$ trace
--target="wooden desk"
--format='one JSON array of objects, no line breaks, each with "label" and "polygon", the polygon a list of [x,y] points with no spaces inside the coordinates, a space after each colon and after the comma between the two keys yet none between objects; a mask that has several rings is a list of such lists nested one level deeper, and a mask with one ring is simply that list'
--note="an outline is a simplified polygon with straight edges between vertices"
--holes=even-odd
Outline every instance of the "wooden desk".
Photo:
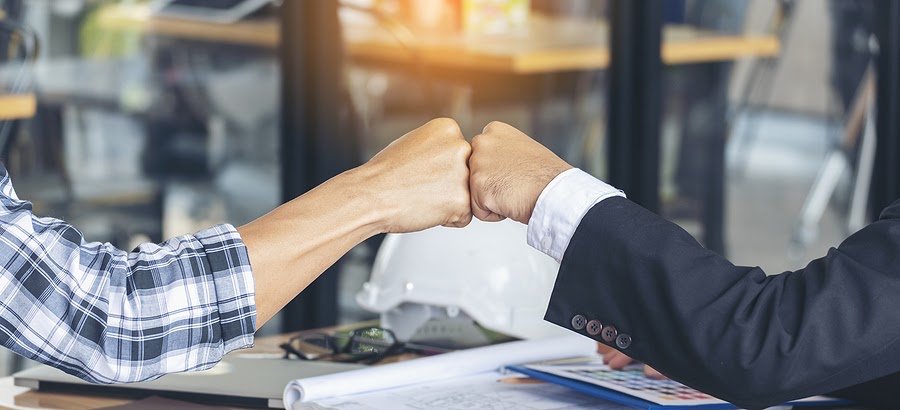
[{"label": "wooden desk", "polygon": [[44,392],[32,391],[27,388],[15,386],[13,382],[13,376],[0,378],[0,409],[97,409],[131,403],[134,400],[121,398]]},{"label": "wooden desk", "polygon": [[[90,394],[75,394],[66,392],[38,391],[13,385],[13,377],[0,378],[0,409],[99,409],[107,407],[126,405],[138,401],[133,398],[113,395],[109,396]],[[302,332],[255,338],[253,348],[234,351],[229,354],[234,356],[247,355],[273,355],[280,356],[284,352],[278,345]],[[322,329],[310,330],[305,332],[329,332],[348,330],[364,327],[377,325],[379,321],[375,320]]]},{"label": "wooden desk", "polygon": [[0,121],[14,120],[31,118],[35,115],[37,104],[35,94],[8,94],[0,95]]},{"label": "wooden desk", "polygon": [[[135,399],[111,396],[84,395],[78,394],[34,391],[13,385],[13,377],[0,378],[0,409],[100,409],[115,406],[123,406],[136,403]],[[290,334],[264,337],[255,339],[255,347],[247,350],[236,351],[231,354],[280,354],[282,350],[276,346],[299,332]],[[315,331],[342,330],[374,325],[378,322],[364,322],[341,327],[319,330]],[[852,410],[862,410],[852,407],[839,407],[839,409]],[[197,405],[199,409],[207,410],[209,406]],[[190,409],[191,404],[183,409]],[[146,404],[140,408],[148,408]]]},{"label": "wooden desk", "polygon": [[[431,35],[416,32],[408,50],[384,29],[374,24],[344,24],[347,54],[353,59],[386,63],[408,63],[413,61],[413,51],[418,54],[421,62],[432,67],[514,74],[534,74],[607,68],[609,64],[608,27],[604,22],[557,18],[534,15],[523,34],[471,38],[463,34]],[[169,37],[271,48],[278,47],[280,34],[278,21],[269,19],[245,21],[232,24],[218,24],[153,16],[145,6],[119,5],[108,7],[100,12],[99,21],[106,27],[114,29],[137,30]],[[665,64],[672,65],[731,60],[748,56],[776,56],[779,51],[779,41],[772,35],[726,35],[685,26],[670,25],[665,27],[661,56]]]}]

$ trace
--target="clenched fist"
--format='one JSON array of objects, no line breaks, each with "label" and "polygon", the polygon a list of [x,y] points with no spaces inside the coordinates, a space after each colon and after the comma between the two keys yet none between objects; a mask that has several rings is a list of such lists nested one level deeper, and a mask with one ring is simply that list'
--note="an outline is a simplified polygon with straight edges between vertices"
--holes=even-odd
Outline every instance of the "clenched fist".
[{"label": "clenched fist", "polygon": [[465,227],[472,219],[468,186],[469,171],[467,163],[472,148],[464,138],[457,123],[453,119],[441,118],[433,120],[397,139],[356,171],[363,175],[363,184],[367,186],[376,202],[371,205],[384,211],[383,231],[397,233],[418,231],[440,225],[455,227]]},{"label": "clenched fist", "polygon": [[470,175],[471,209],[475,217],[487,221],[497,221],[508,218],[527,224],[540,194],[553,178],[572,167],[552,152],[517,129],[507,124],[499,122],[492,122],[485,127],[483,131],[472,140],[472,154],[469,160]]},{"label": "clenched fist", "polygon": [[465,227],[471,220],[467,161],[472,150],[454,120],[436,119],[400,137],[365,164],[342,173],[252,222],[237,229],[251,260],[255,285],[258,326],[264,323],[350,249],[373,235],[389,232],[398,233],[418,231],[440,225]]}]

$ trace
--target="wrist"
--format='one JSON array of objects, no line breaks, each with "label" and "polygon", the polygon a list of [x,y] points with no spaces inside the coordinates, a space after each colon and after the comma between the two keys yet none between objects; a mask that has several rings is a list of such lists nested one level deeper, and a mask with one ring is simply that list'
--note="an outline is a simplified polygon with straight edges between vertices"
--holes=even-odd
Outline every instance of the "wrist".
[{"label": "wrist", "polygon": [[361,222],[365,229],[369,230],[372,236],[378,234],[390,232],[390,228],[395,212],[396,204],[388,199],[386,190],[381,188],[380,177],[383,173],[375,164],[367,163],[347,171],[335,177],[352,190],[351,197],[360,204],[362,217]]},{"label": "wrist", "polygon": [[527,215],[523,215],[523,220],[519,221],[524,224],[528,224],[533,214],[539,200],[541,196],[551,182],[564,172],[575,168],[564,161],[560,160],[558,163],[555,163],[543,168],[541,174],[536,178],[537,182],[531,196]]},{"label": "wrist", "polygon": [[583,217],[592,207],[601,201],[614,196],[624,196],[623,192],[597,179],[586,172],[576,169],[569,169],[558,175],[547,185],[538,198],[533,214],[528,223],[527,240],[529,245],[552,257],[557,261],[561,260],[575,231],[580,224]]}]

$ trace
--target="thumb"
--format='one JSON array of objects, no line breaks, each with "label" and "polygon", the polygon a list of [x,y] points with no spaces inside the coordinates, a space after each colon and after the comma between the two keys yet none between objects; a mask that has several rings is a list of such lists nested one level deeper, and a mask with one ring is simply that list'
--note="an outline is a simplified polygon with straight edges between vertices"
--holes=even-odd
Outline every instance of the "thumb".
[{"label": "thumb", "polygon": [[471,209],[472,215],[480,220],[487,222],[497,222],[505,219],[505,216],[496,213],[488,207],[482,205],[482,196],[480,191],[476,190],[474,186],[470,186]]},{"label": "thumb", "polygon": [[473,215],[480,220],[487,222],[497,222],[506,219],[505,217],[494,212],[479,205],[475,199],[473,198],[471,207]]}]

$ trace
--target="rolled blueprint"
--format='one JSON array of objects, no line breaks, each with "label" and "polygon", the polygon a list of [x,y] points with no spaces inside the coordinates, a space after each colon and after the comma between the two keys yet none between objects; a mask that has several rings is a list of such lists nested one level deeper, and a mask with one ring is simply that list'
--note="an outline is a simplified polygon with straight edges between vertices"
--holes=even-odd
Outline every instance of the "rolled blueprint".
[{"label": "rolled blueprint", "polygon": [[296,403],[313,401],[325,398],[362,393],[432,381],[447,379],[499,369],[505,366],[591,355],[596,354],[596,341],[574,333],[570,335],[534,340],[525,340],[469,349],[395,363],[304,379],[293,380],[286,386],[283,397],[286,408],[291,409]]}]

